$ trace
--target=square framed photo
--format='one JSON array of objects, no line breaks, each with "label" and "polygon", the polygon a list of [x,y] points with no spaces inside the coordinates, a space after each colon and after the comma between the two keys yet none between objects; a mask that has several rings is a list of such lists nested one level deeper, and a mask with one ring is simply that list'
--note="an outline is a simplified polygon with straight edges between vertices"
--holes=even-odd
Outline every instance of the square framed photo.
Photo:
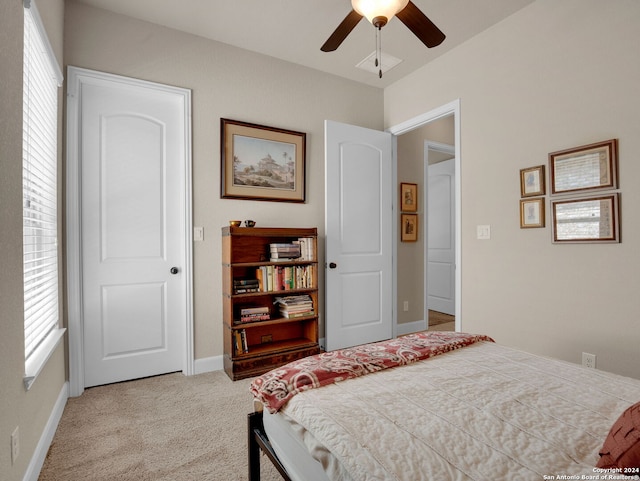
[{"label": "square framed photo", "polygon": [[418,214],[406,214],[402,213],[401,216],[401,242],[416,242],[418,237]]},{"label": "square framed photo", "polygon": [[540,165],[538,166],[522,169],[521,168],[520,173],[521,197],[538,196],[545,195],[545,165]]},{"label": "square framed photo", "polygon": [[545,209],[544,198],[538,198],[534,199],[524,199],[520,200],[520,228],[536,228],[545,227]]},{"label": "square framed photo", "polygon": [[417,212],[418,208],[418,188],[417,184],[413,183],[400,183],[400,191],[401,211],[406,212]]},{"label": "square framed photo", "polygon": [[305,203],[305,169],[306,137],[305,133],[226,119],[221,119],[221,198],[234,198],[238,199]]}]

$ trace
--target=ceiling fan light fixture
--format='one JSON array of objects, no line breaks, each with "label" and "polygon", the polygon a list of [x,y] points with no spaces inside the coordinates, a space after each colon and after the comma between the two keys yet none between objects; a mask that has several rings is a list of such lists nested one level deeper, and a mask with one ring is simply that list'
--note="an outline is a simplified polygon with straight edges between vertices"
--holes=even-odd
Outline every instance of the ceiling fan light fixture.
[{"label": "ceiling fan light fixture", "polygon": [[361,15],[367,18],[367,20],[375,26],[380,28],[393,18],[396,14],[405,8],[409,2],[409,0],[351,0],[352,6],[355,11]]}]

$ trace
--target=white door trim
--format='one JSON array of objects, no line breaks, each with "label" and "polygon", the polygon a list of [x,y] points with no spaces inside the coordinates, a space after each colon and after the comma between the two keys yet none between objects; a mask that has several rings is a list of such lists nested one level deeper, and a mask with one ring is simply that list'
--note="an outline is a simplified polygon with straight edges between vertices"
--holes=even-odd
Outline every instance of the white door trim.
[{"label": "white door trim", "polygon": [[79,161],[79,130],[81,115],[79,93],[83,82],[94,80],[106,80],[168,92],[184,97],[185,136],[184,140],[185,150],[184,220],[185,230],[184,234],[185,246],[184,273],[186,280],[186,305],[184,333],[185,342],[182,372],[186,375],[194,374],[193,328],[192,237],[192,191],[191,90],[95,71],[69,66],[67,78],[66,192],[66,245],[68,329],[69,337],[69,376],[70,396],[79,396],[84,390],[84,346],[82,308],[82,239],[80,183],[81,176]]},{"label": "white door trim", "polygon": [[[462,297],[461,282],[461,272],[462,268],[461,259],[461,159],[460,132],[460,98],[453,101],[387,129],[387,131],[396,136],[406,133],[431,122],[450,115],[454,114],[454,138],[455,160],[455,231],[455,289],[456,293],[455,304],[455,331],[461,331],[462,319],[461,301]],[[397,305],[397,269],[394,269],[393,291],[394,295],[394,306]],[[397,227],[399,220],[399,210],[394,210],[396,218],[394,223]],[[394,148],[393,159],[395,172],[397,168],[396,152]],[[397,251],[394,250],[394,262],[397,258]]]},{"label": "white door trim", "polygon": [[[429,140],[425,140],[425,149],[431,150],[442,153],[451,155],[455,155],[455,149],[453,145],[437,142]],[[428,160],[428,155],[425,155],[425,160]]]}]

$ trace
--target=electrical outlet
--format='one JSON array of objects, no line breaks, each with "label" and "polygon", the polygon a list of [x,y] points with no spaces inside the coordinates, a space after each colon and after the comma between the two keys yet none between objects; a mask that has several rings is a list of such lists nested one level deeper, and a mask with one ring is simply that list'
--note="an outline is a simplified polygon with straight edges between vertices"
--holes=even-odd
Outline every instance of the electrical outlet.
[{"label": "electrical outlet", "polygon": [[595,369],[596,367],[596,356],[597,355],[584,352],[582,354],[582,365],[586,367],[591,369]]},{"label": "electrical outlet", "polygon": [[11,458],[12,464],[14,464],[19,454],[19,427],[16,427],[12,434],[11,435]]},{"label": "electrical outlet", "polygon": [[403,306],[403,311],[408,312],[409,310],[409,301],[404,301]]}]

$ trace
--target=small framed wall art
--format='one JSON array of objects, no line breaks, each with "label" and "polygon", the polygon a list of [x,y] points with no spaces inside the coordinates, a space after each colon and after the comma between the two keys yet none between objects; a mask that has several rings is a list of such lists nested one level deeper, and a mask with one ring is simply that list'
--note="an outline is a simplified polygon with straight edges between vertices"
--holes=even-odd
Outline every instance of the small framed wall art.
[{"label": "small framed wall art", "polygon": [[417,184],[413,183],[400,183],[400,190],[401,212],[417,212],[418,208],[418,188]]},{"label": "small framed wall art", "polygon": [[538,196],[545,195],[545,165],[540,165],[538,166],[522,169],[520,171],[521,197]]},{"label": "small framed wall art", "polygon": [[418,214],[407,214],[403,213],[401,216],[401,242],[416,242],[418,234]]},{"label": "small framed wall art", "polygon": [[544,198],[538,198],[534,199],[524,199],[520,200],[520,228],[536,228],[545,227],[545,219]]}]

